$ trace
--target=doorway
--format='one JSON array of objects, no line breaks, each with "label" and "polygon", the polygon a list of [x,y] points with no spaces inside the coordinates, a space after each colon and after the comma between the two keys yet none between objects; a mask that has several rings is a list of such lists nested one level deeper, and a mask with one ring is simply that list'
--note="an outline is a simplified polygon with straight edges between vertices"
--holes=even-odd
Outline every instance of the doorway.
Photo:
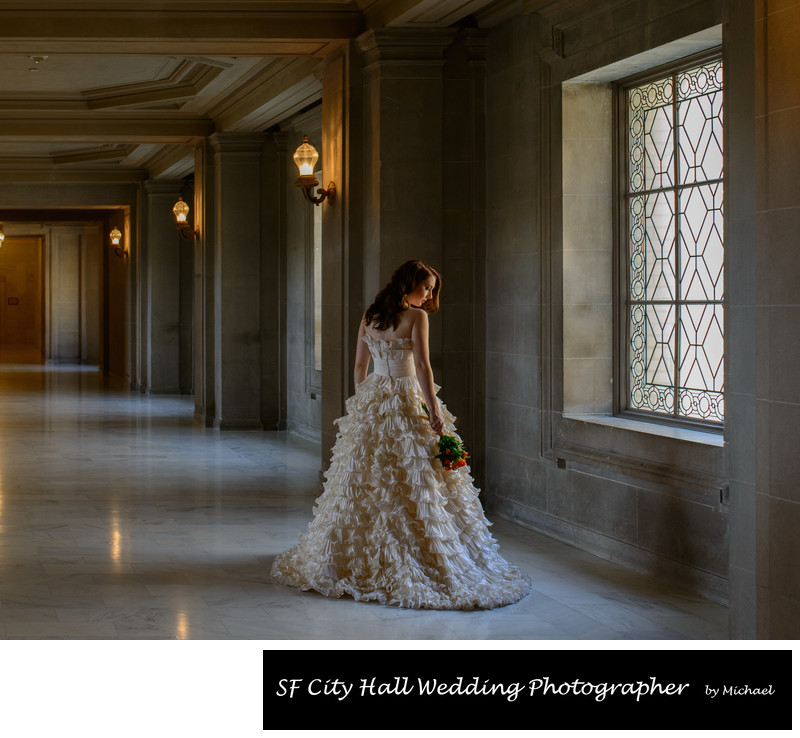
[{"label": "doorway", "polygon": [[41,236],[8,236],[0,250],[0,361],[16,363],[41,363],[43,356],[43,252]]}]

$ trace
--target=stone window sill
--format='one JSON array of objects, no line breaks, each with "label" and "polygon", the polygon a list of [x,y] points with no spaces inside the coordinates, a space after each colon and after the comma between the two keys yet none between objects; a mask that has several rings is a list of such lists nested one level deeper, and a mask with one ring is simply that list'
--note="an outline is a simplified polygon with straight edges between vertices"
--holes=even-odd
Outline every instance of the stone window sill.
[{"label": "stone window sill", "polygon": [[567,419],[590,423],[654,435],[711,446],[724,447],[724,437],[720,434],[670,426],[633,419],[601,414],[578,414],[564,413],[563,417]]}]

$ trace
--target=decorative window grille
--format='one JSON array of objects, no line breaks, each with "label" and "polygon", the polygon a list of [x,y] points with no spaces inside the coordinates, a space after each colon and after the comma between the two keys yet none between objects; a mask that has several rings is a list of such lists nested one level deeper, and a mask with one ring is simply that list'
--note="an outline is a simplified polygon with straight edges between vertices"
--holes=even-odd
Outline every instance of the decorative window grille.
[{"label": "decorative window grille", "polygon": [[624,341],[627,353],[627,410],[678,420],[721,425],[724,417],[723,390],[724,343],[723,302],[723,110],[722,61],[715,58],[621,88],[626,128],[623,145],[625,168],[624,229],[627,245],[627,287]]}]

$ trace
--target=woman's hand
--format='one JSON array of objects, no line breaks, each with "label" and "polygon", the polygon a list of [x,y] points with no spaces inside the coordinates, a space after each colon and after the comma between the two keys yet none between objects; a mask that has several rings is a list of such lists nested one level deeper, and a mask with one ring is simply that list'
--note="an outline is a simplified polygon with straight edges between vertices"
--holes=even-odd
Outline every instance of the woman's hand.
[{"label": "woman's hand", "polygon": [[366,326],[362,318],[357,337],[357,344],[353,375],[354,381],[354,388],[358,387],[359,384],[365,380],[369,366],[370,360],[369,348],[363,339],[366,331]]},{"label": "woman's hand", "polygon": [[436,434],[441,434],[443,427],[443,419],[437,410],[431,414],[429,422],[432,429]]}]

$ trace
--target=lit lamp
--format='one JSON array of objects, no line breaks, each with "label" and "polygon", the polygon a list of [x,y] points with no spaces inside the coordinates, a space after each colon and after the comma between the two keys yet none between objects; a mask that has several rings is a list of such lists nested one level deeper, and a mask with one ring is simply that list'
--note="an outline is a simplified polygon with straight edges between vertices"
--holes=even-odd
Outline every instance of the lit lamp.
[{"label": "lit lamp", "polygon": [[121,232],[115,227],[109,235],[110,237],[111,243],[114,248],[115,254],[119,257],[123,258],[126,253],[124,247],[120,245],[122,237]]},{"label": "lit lamp", "polygon": [[294,153],[293,158],[299,170],[300,175],[295,186],[302,188],[304,196],[308,202],[318,205],[327,198],[330,203],[334,200],[336,188],[334,182],[330,182],[327,190],[323,188],[317,189],[317,197],[313,195],[313,190],[319,183],[314,176],[314,167],[319,157],[318,153],[314,147],[308,143],[308,136],[303,136],[303,142]]},{"label": "lit lamp", "polygon": [[188,240],[199,238],[199,228],[192,229],[190,224],[188,223],[187,218],[190,209],[188,205],[183,201],[180,195],[179,199],[173,207],[173,212],[176,218],[176,225],[179,230],[182,237]]},{"label": "lit lamp", "polygon": [[0,232],[0,246],[1,248],[5,239],[5,235],[1,229]]}]

